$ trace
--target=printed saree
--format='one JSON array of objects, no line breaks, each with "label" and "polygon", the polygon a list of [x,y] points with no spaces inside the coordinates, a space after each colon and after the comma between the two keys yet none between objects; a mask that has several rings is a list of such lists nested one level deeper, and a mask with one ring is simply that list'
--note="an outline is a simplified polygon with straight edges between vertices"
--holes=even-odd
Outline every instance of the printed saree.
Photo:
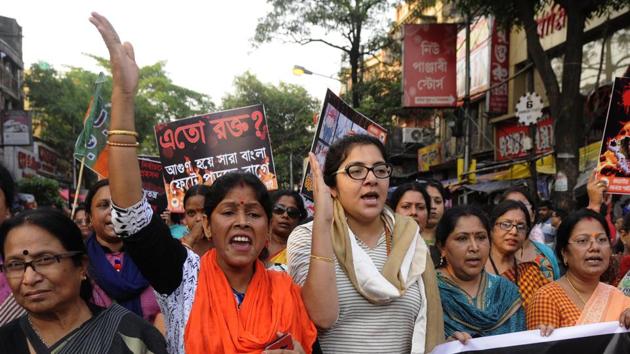
[{"label": "printed saree", "polygon": [[457,331],[469,333],[473,337],[480,337],[520,331],[525,330],[525,314],[522,306],[519,292],[517,287],[505,278],[487,273],[483,270],[478,293],[473,299],[450,279],[438,273],[438,283],[444,314],[445,333],[447,338]]}]

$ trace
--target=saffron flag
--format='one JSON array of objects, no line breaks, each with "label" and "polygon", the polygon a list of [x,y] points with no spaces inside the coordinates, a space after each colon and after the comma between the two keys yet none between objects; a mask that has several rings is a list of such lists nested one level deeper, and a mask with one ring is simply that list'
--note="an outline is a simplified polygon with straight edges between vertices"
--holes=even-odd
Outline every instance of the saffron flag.
[{"label": "saffron flag", "polygon": [[109,116],[106,105],[102,97],[102,86],[105,81],[103,73],[100,73],[95,83],[95,90],[86,113],[84,120],[84,127],[82,131],[79,135],[75,144],[74,157],[83,163],[102,178],[107,178],[108,174],[108,160],[107,129],[109,125]]}]

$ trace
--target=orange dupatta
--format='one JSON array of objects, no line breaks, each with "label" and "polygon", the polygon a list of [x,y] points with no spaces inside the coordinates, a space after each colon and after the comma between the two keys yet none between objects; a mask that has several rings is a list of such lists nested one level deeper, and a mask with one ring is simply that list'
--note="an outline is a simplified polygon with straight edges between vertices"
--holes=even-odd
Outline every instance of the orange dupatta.
[{"label": "orange dupatta", "polygon": [[291,279],[286,273],[266,270],[262,262],[257,260],[255,264],[255,271],[247,289],[244,300],[238,309],[231,287],[216,260],[216,250],[212,249],[202,257],[196,293],[184,334],[185,351],[189,354],[202,353],[260,353],[266,346],[277,338],[277,332],[290,333],[294,340],[298,341],[307,353],[310,353],[317,334],[315,327],[308,315],[302,301],[300,287],[293,283]]},{"label": "orange dupatta", "polygon": [[630,308],[630,297],[625,296],[623,293],[616,288],[600,282],[583,309],[581,315],[576,324],[578,325],[612,321],[618,321],[621,314],[625,309]]}]

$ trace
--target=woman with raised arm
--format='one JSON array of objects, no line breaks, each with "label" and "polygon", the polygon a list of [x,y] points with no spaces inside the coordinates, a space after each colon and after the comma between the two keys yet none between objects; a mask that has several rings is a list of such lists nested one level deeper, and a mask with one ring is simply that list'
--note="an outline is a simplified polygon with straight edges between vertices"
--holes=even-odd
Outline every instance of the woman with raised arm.
[{"label": "woman with raised arm", "polygon": [[416,222],[411,218],[393,213],[385,204],[392,168],[388,162],[384,146],[378,139],[367,135],[345,136],[333,144],[327,154],[323,174],[314,155],[310,155],[314,184],[315,214],[313,222],[298,226],[289,237],[288,246],[289,272],[297,283],[303,285],[302,292],[307,310],[319,329],[319,342],[324,353],[428,353],[438,343],[444,340],[442,313],[434,267]]},{"label": "woman with raised arm", "polygon": [[[215,248],[200,257],[171,237],[169,228],[152,210],[142,192],[140,175],[136,151],[137,146],[134,119],[134,100],[138,79],[138,68],[135,62],[132,46],[128,43],[121,44],[113,26],[102,16],[93,12],[91,20],[101,34],[109,51],[113,77],[111,122],[109,132],[109,172],[112,201],[112,220],[117,234],[122,238],[126,248],[144,275],[155,289],[167,323],[167,340],[169,353],[260,353],[310,353],[316,336],[315,328],[309,318],[300,295],[300,290],[285,273],[266,270],[259,258],[268,239],[271,204],[268,192],[260,180],[251,174],[229,173],[217,179],[205,199],[204,209]],[[294,350],[272,349],[279,338],[282,346],[293,346]]]}]

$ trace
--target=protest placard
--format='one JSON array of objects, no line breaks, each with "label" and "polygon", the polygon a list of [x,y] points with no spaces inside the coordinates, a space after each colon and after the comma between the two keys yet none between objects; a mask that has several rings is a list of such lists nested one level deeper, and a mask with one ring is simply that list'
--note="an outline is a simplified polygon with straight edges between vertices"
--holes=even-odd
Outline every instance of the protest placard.
[{"label": "protest placard", "polygon": [[262,104],[187,118],[154,126],[160,158],[163,168],[164,184],[168,202],[168,208],[173,212],[183,212],[183,197],[187,189],[201,183],[211,185],[217,178],[231,172],[243,172],[255,174],[270,190],[277,189],[277,183],[266,119]]},{"label": "protest placard", "polygon": [[547,337],[540,336],[540,330],[533,330],[469,339],[465,345],[456,340],[438,346],[430,353],[437,354],[471,353],[480,354],[501,354],[505,353],[516,354],[527,354],[531,353],[542,354],[589,353],[630,353],[630,333],[627,329],[620,327],[617,321],[610,322],[582,325],[555,329],[551,335]]},{"label": "protest placard", "polygon": [[630,194],[630,78],[616,78],[613,87],[601,147],[598,166],[597,167],[597,179],[608,181],[608,192],[614,194]]},{"label": "protest placard", "polygon": [[[331,91],[327,90],[312,146],[310,151],[314,153],[322,169],[323,169],[327,153],[330,146],[337,140],[347,135],[368,134],[377,137],[381,142],[385,143],[387,132],[383,127],[353,109],[340,98]],[[307,198],[313,200],[313,184],[310,164],[308,164],[303,178],[300,192]]]},{"label": "protest placard", "polygon": [[163,176],[162,175],[162,166],[159,160],[159,156],[150,156],[140,155],[138,157],[143,189],[147,197],[148,203],[153,203],[158,197],[160,195],[165,193]]}]

